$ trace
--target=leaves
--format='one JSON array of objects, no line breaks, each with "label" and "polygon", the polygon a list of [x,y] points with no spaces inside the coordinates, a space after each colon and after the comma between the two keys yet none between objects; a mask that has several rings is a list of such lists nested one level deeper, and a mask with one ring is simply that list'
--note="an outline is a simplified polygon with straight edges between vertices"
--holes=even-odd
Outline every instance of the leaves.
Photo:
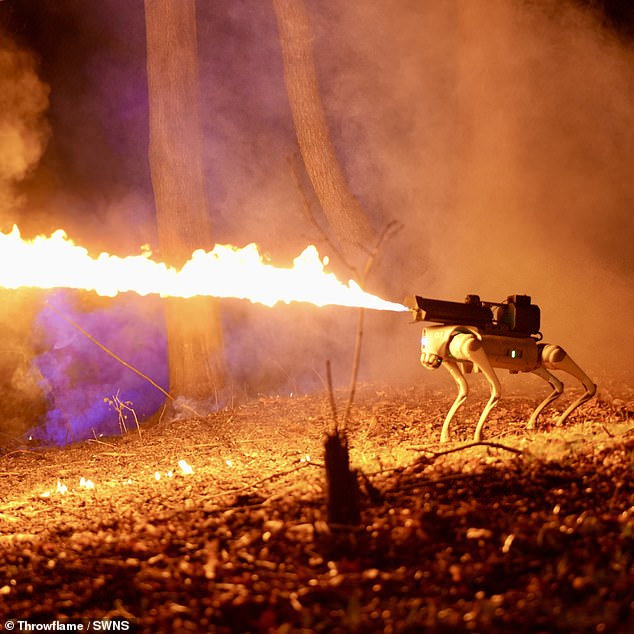
[{"label": "leaves", "polygon": [[[500,442],[475,445],[470,442],[439,448],[437,421],[445,403],[445,395],[408,391],[377,394],[366,386],[348,427],[350,467],[361,471],[361,521],[342,549],[338,532],[328,525],[325,467],[319,461],[330,408],[327,396],[259,400],[203,419],[166,423],[144,430],[142,443],[134,433],[107,444],[89,443],[38,452],[12,452],[0,457],[5,496],[0,508],[0,567],[7,577],[0,582],[0,612],[10,618],[101,618],[107,614],[133,619],[140,631],[413,631],[430,630],[490,632],[526,631],[527,624],[539,631],[626,631],[631,619],[631,585],[634,560],[634,494],[631,483],[634,441],[625,422],[608,422],[614,412],[606,406],[596,421],[528,435],[511,421],[522,420],[517,401],[500,404],[500,419],[489,427]],[[457,437],[470,438],[472,424],[456,424]],[[65,495],[54,492],[58,478],[69,484]],[[95,484],[90,491],[76,485],[82,476]],[[177,467],[181,459],[193,468],[186,473]],[[49,498],[39,498],[43,490],[51,488]]]}]

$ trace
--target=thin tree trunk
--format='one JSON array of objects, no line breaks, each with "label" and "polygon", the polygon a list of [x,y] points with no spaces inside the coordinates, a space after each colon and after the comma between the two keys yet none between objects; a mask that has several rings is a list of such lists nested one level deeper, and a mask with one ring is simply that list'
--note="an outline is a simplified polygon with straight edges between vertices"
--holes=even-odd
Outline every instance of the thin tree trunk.
[{"label": "thin tree trunk", "polygon": [[302,0],[272,0],[277,19],[283,59],[285,83],[296,131],[299,146],[306,169],[328,222],[344,251],[356,255],[355,249],[370,250],[374,244],[376,236],[365,212],[350,190],[332,144],[320,93],[312,47],[313,38],[306,9]]},{"label": "thin tree trunk", "polygon": [[[195,0],[145,0],[150,128],[149,158],[155,199],[159,241],[162,259],[180,268],[196,248],[209,248],[213,247],[211,223],[203,167],[203,136],[200,118],[198,62]],[[217,394],[225,382],[225,366],[221,324],[217,301],[211,298],[167,299],[166,304],[170,392],[174,395],[200,400]]]}]

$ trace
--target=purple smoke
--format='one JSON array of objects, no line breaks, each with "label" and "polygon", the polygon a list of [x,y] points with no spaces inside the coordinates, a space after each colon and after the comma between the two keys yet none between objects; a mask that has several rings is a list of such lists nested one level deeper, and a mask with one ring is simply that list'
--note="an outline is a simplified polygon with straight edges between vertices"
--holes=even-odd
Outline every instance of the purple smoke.
[{"label": "purple smoke", "polygon": [[[167,367],[165,334],[162,314],[157,298],[143,298],[130,295],[106,300],[85,299],[79,295],[64,291],[52,293],[37,319],[35,329],[41,354],[34,360],[42,377],[42,387],[50,404],[44,423],[30,431],[30,435],[40,441],[62,444],[102,435],[115,435],[122,431],[117,410],[112,404],[116,397],[120,402],[129,404],[140,422],[158,410],[165,396],[145,379],[108,354],[68,320],[74,322],[112,352],[160,385],[167,389]],[[132,412],[127,410],[127,431],[134,431],[136,424]]]}]

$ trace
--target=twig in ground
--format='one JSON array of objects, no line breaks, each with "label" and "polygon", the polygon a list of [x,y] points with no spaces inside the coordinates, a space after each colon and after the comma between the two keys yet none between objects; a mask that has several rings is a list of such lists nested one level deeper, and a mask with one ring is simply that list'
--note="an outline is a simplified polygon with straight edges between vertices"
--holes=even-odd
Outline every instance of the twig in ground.
[{"label": "twig in ground", "polygon": [[116,446],[115,444],[102,441],[96,438],[92,438],[87,440],[87,442],[100,444],[115,448]]},{"label": "twig in ground", "polygon": [[[425,448],[409,448],[413,451],[425,452],[433,455],[429,457],[420,457],[413,464],[404,466],[402,465],[396,467],[383,469],[367,474],[370,477],[386,474],[404,472],[410,469],[415,468],[423,462],[429,464],[429,460],[433,461],[441,456],[471,448],[477,446],[485,446],[505,450],[518,455],[525,455],[526,452],[504,445],[487,441],[479,441],[470,443],[442,451],[438,452]],[[435,480],[434,482],[438,481],[442,480]]]},{"label": "twig in ground", "polygon": [[360,307],[358,315],[357,326],[355,338],[355,346],[353,354],[353,359],[348,395],[348,399],[344,416],[344,424],[348,423],[352,407],[356,393],[356,385],[358,376],[358,372],[360,364],[361,347],[364,331],[365,310]]},{"label": "twig in ground", "polygon": [[[350,415],[356,392],[356,386],[360,364],[361,348],[364,331],[364,326],[365,310],[360,307],[355,340],[355,344],[349,389],[349,394],[348,401],[343,419],[344,424],[348,422]],[[363,288],[382,246],[388,238],[395,234],[402,226],[396,221],[389,222],[381,233],[373,249],[369,254],[362,276],[358,279],[359,285]]]},{"label": "twig in ground", "polygon": [[6,458],[15,454],[27,454],[31,456],[35,457],[39,459],[46,459],[46,456],[33,450],[23,449],[17,449],[9,452],[3,455],[2,458]]},{"label": "twig in ground", "polygon": [[329,398],[330,407],[333,420],[333,427],[336,433],[338,429],[338,420],[337,409],[335,400],[332,380],[331,367],[330,360],[326,360],[326,375],[327,387]]},{"label": "twig in ground", "polygon": [[438,452],[423,448],[412,448],[415,450],[431,453],[433,458],[435,459],[442,456],[474,447],[479,446],[485,446],[505,450],[520,455],[522,455],[526,452],[503,444],[486,441],[477,441],[442,451]]},{"label": "twig in ground", "polygon": [[119,397],[119,390],[112,398],[105,397],[103,402],[106,402],[117,412],[119,425],[122,436],[128,433],[127,424],[126,425],[127,416],[126,411],[132,412],[136,425],[139,437],[142,441],[142,436],[139,422],[135,410],[133,409],[131,401],[122,401]]},{"label": "twig in ground", "polygon": [[167,404],[168,403],[164,402],[158,421],[159,425],[161,423],[164,415],[167,408]]}]

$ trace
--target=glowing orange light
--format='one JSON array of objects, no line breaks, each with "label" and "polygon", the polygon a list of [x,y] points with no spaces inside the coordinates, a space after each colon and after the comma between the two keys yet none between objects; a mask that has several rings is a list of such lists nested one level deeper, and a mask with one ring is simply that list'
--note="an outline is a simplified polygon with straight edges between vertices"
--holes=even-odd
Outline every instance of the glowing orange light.
[{"label": "glowing orange light", "polygon": [[153,259],[147,249],[135,256],[121,257],[105,253],[93,258],[85,248],[74,244],[63,230],[57,230],[50,237],[39,236],[31,240],[23,240],[15,225],[9,234],[0,232],[0,286],[9,289],[24,287],[51,288],[67,288],[93,290],[104,297],[130,291],[141,295],[158,294],[162,296],[189,297],[203,295],[224,298],[233,297],[272,306],[279,302],[308,302],[318,306],[335,305],[394,311],[407,311],[406,306],[382,299],[364,291],[353,280],[344,285],[333,273],[326,272],[327,258],[321,259],[315,246],[309,246],[295,259],[291,268],[277,267],[265,261],[255,243],[239,248],[228,245],[217,245],[210,251],[197,250],[179,271]]},{"label": "glowing orange light", "polygon": [[95,487],[93,480],[87,479],[82,476],[80,479],[80,483],[79,484],[80,488],[84,488],[90,490],[94,489]]},{"label": "glowing orange light", "polygon": [[178,464],[181,470],[185,475],[189,475],[193,473],[193,468],[192,466],[188,464],[186,460],[182,459],[183,460],[179,460]]}]

